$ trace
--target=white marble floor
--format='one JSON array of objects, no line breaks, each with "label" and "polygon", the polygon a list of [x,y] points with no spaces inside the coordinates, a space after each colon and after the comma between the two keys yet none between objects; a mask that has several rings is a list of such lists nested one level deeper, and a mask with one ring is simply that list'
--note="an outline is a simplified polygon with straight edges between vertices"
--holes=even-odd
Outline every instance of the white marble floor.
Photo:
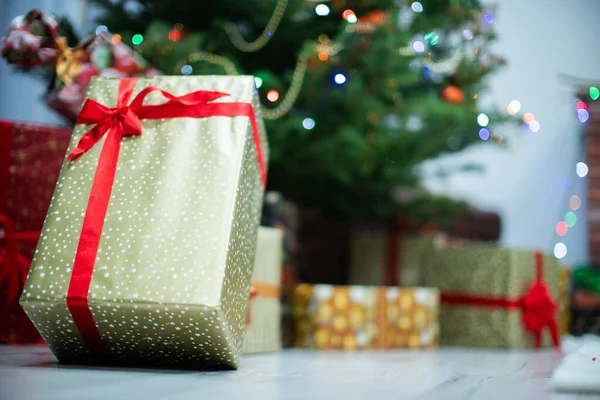
[{"label": "white marble floor", "polygon": [[259,400],[289,399],[332,400],[375,399],[493,400],[594,399],[599,397],[554,393],[550,387],[550,376],[561,356],[551,351],[537,352],[515,352],[444,349],[429,351],[322,352],[303,350],[290,350],[275,354],[245,356],[241,368],[237,371],[218,372],[172,371],[82,367],[58,365],[45,347],[16,347],[0,346],[0,400],[79,400],[96,399],[101,400],[226,399]]}]

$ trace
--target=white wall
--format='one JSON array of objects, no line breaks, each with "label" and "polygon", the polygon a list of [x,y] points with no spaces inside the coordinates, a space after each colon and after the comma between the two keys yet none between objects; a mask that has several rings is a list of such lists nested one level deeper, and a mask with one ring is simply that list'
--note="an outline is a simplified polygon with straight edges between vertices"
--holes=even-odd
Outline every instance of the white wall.
[{"label": "white wall", "polygon": [[[458,156],[444,158],[435,163],[454,163],[470,160],[481,161],[486,167],[486,173],[479,175],[459,175],[445,181],[430,180],[427,184],[432,190],[454,194],[485,208],[499,211],[503,217],[504,230],[502,240],[505,244],[519,247],[552,249],[557,240],[554,230],[556,224],[568,209],[568,197],[575,192],[584,200],[584,180],[575,176],[574,163],[582,158],[578,144],[581,125],[573,115],[571,88],[559,80],[559,73],[600,79],[600,52],[598,44],[600,37],[600,0],[499,0],[494,26],[500,38],[494,51],[508,59],[508,66],[491,79],[492,92],[488,100],[502,107],[515,98],[521,101],[524,111],[532,111],[541,125],[540,132],[514,138],[508,150],[501,150],[488,146],[477,146]],[[61,121],[38,100],[44,92],[44,85],[36,79],[14,72],[3,61],[0,66],[0,118],[55,123]],[[6,27],[12,18],[35,7],[51,10],[57,14],[69,16],[74,23],[81,23],[83,0],[0,0],[0,27]],[[579,221],[563,240],[568,247],[567,262],[577,262],[585,259],[587,249],[584,205],[577,213]],[[560,190],[560,177],[567,177],[572,186],[566,191]]]},{"label": "white wall", "polygon": [[[583,158],[579,135],[582,127],[573,110],[573,89],[558,76],[562,73],[600,81],[600,52],[598,42],[600,38],[600,0],[499,0],[494,25],[499,38],[493,52],[506,58],[509,65],[490,80],[491,86],[490,101],[504,108],[514,98],[522,103],[522,112],[531,111],[542,126],[539,132],[522,135],[513,132],[509,150],[502,150],[488,146],[477,146],[457,156],[447,157],[432,164],[452,164],[466,160],[479,161],[487,168],[482,175],[460,175],[445,181],[431,180],[426,184],[433,190],[457,195],[485,208],[500,212],[504,221],[502,242],[511,246],[552,250],[559,238],[555,233],[555,226],[568,210],[568,200],[571,194],[578,194],[585,202],[577,212],[578,222],[562,240],[569,248],[565,262],[574,263],[584,261],[587,254],[585,191],[585,181],[575,174],[575,163]],[[561,180],[567,178],[571,185],[566,191],[560,189]]]}]

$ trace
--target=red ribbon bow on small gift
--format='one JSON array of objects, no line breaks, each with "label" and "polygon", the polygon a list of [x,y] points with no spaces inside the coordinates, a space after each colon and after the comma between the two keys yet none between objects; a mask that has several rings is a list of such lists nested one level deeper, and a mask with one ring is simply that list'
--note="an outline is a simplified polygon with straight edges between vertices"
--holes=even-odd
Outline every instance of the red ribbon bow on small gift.
[{"label": "red ribbon bow on small gift", "polygon": [[541,348],[542,333],[545,328],[549,329],[554,347],[560,349],[558,330],[558,325],[556,319],[557,306],[552,297],[546,284],[543,279],[543,256],[540,252],[536,252],[536,278],[531,288],[521,299],[522,315],[522,321],[526,329],[534,335],[534,348]]},{"label": "red ribbon bow on small gift", "polygon": [[[77,124],[97,124],[83,136],[75,149],[67,156],[70,161],[88,151],[106,135],[94,177],[77,248],[67,295],[66,301],[76,326],[87,348],[97,357],[105,359],[107,352],[88,305],[87,299],[106,214],[114,181],[122,137],[126,135],[142,135],[141,119],[164,119],[184,117],[199,118],[215,116],[236,117],[245,116],[250,120],[260,173],[261,182],[264,188],[266,181],[266,169],[261,146],[261,140],[256,118],[252,104],[240,102],[210,102],[229,94],[200,90],[178,97],[154,86],[146,87],[127,105],[137,82],[136,78],[123,78],[119,82],[116,108],[109,108],[91,99],[86,101],[77,120]],[[160,93],[169,101],[156,105],[143,105],[144,100],[148,94],[156,91]]]}]

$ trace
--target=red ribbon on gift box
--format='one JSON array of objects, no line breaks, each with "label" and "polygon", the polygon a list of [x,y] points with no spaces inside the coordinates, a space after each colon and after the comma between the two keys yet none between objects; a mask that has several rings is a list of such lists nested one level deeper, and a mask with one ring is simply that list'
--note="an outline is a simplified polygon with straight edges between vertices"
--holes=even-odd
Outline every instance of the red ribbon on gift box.
[{"label": "red ribbon on gift box", "polygon": [[527,331],[534,335],[534,346],[536,349],[541,347],[541,342],[543,330],[547,327],[550,332],[553,344],[556,349],[560,351],[557,317],[557,306],[551,295],[547,285],[543,278],[543,254],[538,251],[535,254],[536,277],[529,291],[524,295],[518,298],[507,298],[487,296],[479,296],[468,294],[445,292],[441,292],[441,303],[462,306],[487,307],[521,311],[522,313],[522,321],[523,325]]},{"label": "red ribbon on gift box", "polygon": [[[106,213],[108,207],[117,166],[121,141],[124,135],[142,135],[141,119],[161,119],[187,117],[200,118],[215,116],[235,117],[240,116],[248,117],[251,124],[262,186],[266,185],[266,170],[257,122],[252,104],[240,102],[210,102],[229,95],[227,93],[200,90],[178,97],[154,86],[145,88],[127,105],[135,87],[137,79],[133,78],[120,79],[116,108],[109,108],[91,99],[86,100],[77,120],[77,124],[97,124],[82,137],[76,147],[68,156],[68,160],[72,160],[88,151],[106,135],[94,177],[77,248],[66,301],[74,321],[87,349],[97,358],[104,359],[109,355],[94,321],[88,303],[88,295]],[[160,93],[169,101],[156,105],[142,105],[146,96],[155,91]]]}]

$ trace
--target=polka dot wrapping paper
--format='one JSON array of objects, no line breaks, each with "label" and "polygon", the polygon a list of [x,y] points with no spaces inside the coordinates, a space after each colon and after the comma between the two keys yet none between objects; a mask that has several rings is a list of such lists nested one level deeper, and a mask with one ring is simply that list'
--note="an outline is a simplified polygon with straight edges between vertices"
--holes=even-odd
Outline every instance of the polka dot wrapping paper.
[{"label": "polka dot wrapping paper", "polygon": [[294,312],[296,331],[295,345],[301,347],[309,347],[319,349],[345,349],[404,348],[432,348],[437,346],[439,335],[438,315],[439,309],[439,291],[434,288],[404,288],[394,287],[314,285],[302,284],[297,287],[294,293]]},{"label": "polka dot wrapping paper", "polygon": [[280,288],[283,253],[283,233],[281,229],[261,226],[258,231],[255,265],[252,278],[252,285],[256,291],[255,296],[250,302],[249,322],[243,346],[243,354],[272,352],[279,351],[281,347],[281,317]]},{"label": "polka dot wrapping paper", "polygon": [[[74,284],[72,280],[77,248],[97,167],[111,132],[74,161],[65,160],[21,299],[22,306],[59,361],[203,368],[237,368],[242,347],[263,191],[257,154],[261,149],[265,160],[268,155],[265,131],[259,115],[259,104],[253,77],[195,77],[162,77],[137,79],[131,99],[148,86],[156,86],[174,96],[181,96],[198,91],[217,91],[228,95],[211,102],[225,103],[234,102],[250,103],[257,114],[258,136],[254,132],[248,116],[218,116],[141,119],[141,134],[122,137],[112,188],[87,293],[87,309],[92,320],[91,330],[100,335],[97,344],[104,352],[100,358],[88,343],[89,333],[74,320],[72,309],[66,295]],[[104,77],[91,79],[86,96],[113,110],[124,82]],[[72,151],[93,125],[76,124],[68,152]],[[163,104],[167,101],[157,91],[146,96],[145,105]]]}]

